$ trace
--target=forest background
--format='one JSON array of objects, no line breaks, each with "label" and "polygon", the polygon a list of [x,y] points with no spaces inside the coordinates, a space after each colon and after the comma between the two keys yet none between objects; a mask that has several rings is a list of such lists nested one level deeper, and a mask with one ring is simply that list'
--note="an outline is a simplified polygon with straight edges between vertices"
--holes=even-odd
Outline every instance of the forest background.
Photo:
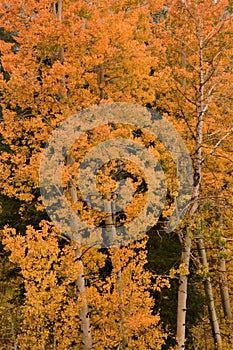
[{"label": "forest background", "polygon": [[[231,1],[139,1],[112,1],[40,0],[10,1],[3,0],[0,9],[0,62],[1,78],[0,153],[1,255],[0,289],[1,349],[47,350],[52,349],[146,349],[233,349],[232,296],[233,273],[232,250],[232,216],[233,194],[232,172],[233,110],[233,30]],[[128,138],[135,139],[160,157],[160,161],[168,177],[167,184],[168,190],[165,207],[156,225],[142,237],[121,247],[101,248],[80,246],[79,242],[70,239],[69,232],[59,232],[51,223],[43,205],[39,185],[39,171],[41,156],[47,141],[55,128],[72,115],[94,105],[113,103],[126,102],[140,105],[157,111],[171,122],[182,136],[193,162],[194,176],[192,187],[192,199],[185,218],[173,232],[167,233],[166,226],[175,205],[177,190],[176,170],[168,153],[145,131],[131,128],[123,131]],[[114,138],[122,125],[106,125],[84,136],[68,155],[63,177],[66,194],[74,210],[78,210],[86,220],[96,220],[97,225],[108,225],[113,232],[116,225],[128,220],[123,216],[117,221],[110,215],[93,217],[80,201],[73,160],[77,161],[98,142]],[[100,172],[99,190],[108,204],[114,200],[113,191],[116,182],[125,179],[134,191],[134,209],[139,211],[147,190],[141,172],[126,161],[122,177],[111,175],[123,165],[114,162]]]}]

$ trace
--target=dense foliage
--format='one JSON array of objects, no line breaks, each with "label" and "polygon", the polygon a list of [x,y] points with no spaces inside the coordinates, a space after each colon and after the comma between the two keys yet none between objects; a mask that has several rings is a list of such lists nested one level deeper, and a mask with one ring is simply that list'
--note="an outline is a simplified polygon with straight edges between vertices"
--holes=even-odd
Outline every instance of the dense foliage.
[{"label": "dense foliage", "polygon": [[[72,0],[24,0],[3,0],[0,11],[1,24],[0,33],[0,206],[1,260],[0,283],[1,296],[0,303],[0,349],[38,350],[61,349],[105,350],[135,349],[144,350],[157,349],[233,349],[232,290],[233,281],[232,244],[233,169],[232,160],[233,125],[233,29],[231,1],[222,0],[182,1],[103,0],[91,2]],[[116,125],[106,126],[82,137],[70,153],[76,159],[98,142],[116,137],[119,130],[128,138],[135,139],[158,156],[168,177],[167,183],[168,191],[165,207],[156,225],[141,238],[119,248],[108,248],[85,247],[70,239],[69,232],[60,232],[52,225],[43,205],[39,187],[39,168],[42,153],[52,131],[71,115],[95,104],[106,104],[114,102],[126,102],[138,104],[156,110],[170,121],[181,135],[192,158],[194,171],[192,200],[186,216],[174,232],[166,233],[166,224],[173,209],[177,192],[177,182],[174,166],[167,152],[144,132]],[[114,201],[113,193],[117,182],[125,179],[131,191],[138,191],[134,204],[128,207],[133,216],[139,211],[146,197],[146,185],[140,170],[127,161],[123,177],[112,177],[111,167],[120,168],[122,163],[113,162],[99,173],[99,192],[110,201]],[[63,175],[68,199],[78,208],[76,185],[69,174],[75,170],[68,161]],[[105,216],[103,220],[113,231],[116,223]],[[87,212],[90,221],[97,219]]]}]

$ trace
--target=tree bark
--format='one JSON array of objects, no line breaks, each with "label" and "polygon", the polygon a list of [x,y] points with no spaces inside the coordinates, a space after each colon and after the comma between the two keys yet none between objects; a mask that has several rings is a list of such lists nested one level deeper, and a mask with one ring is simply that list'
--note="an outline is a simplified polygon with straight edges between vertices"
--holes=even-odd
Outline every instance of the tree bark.
[{"label": "tree bark", "polygon": [[[193,190],[191,202],[191,205],[187,214],[187,217],[191,218],[196,211],[198,207],[198,203],[200,190],[201,176],[202,170],[202,153],[203,131],[203,117],[205,113],[204,98],[204,87],[203,64],[203,51],[201,37],[199,39],[199,94],[197,107],[196,120],[196,130],[195,151],[193,163],[194,172],[193,185]],[[188,284],[188,274],[180,276],[179,280],[178,295],[177,318],[177,330],[176,335],[178,347],[179,350],[185,349],[185,341],[186,319],[187,302]],[[182,247],[181,264],[184,265],[188,272],[189,268],[192,240],[190,233],[188,229],[186,229],[186,233],[183,238]]]},{"label": "tree bark", "polygon": [[[80,249],[81,245],[81,241],[80,237],[78,233],[78,228],[75,222],[71,222],[71,227],[74,234],[75,231],[77,237],[76,242],[75,254],[80,266],[79,276],[75,283],[78,289],[78,292],[81,299],[81,305],[79,313],[81,322],[82,342],[82,350],[89,350],[93,349],[89,315],[87,299],[86,298],[86,292],[84,272],[84,268],[82,260],[82,255]],[[68,186],[68,190],[70,197],[71,203],[77,203],[77,196],[76,185],[73,176],[69,182]],[[54,14],[61,23],[62,21],[62,8],[63,0],[59,0],[53,3],[52,9]],[[64,60],[64,48],[62,47],[59,53],[59,59],[62,64]],[[67,156],[67,163],[71,168],[74,163],[74,158],[71,156]],[[61,91],[60,93],[61,97],[65,97],[62,90],[65,84],[64,77],[60,81]]]},{"label": "tree bark", "polygon": [[[88,309],[88,305],[86,297],[86,292],[84,272],[84,268],[82,260],[82,257],[80,249],[81,244],[79,235],[78,234],[78,228],[75,223],[71,223],[73,227],[72,228],[73,232],[76,232],[77,240],[77,244],[75,249],[75,253],[78,261],[79,261],[80,269],[78,278],[76,282],[76,285],[78,289],[79,294],[81,298],[81,305],[79,313],[81,322],[82,342],[82,350],[89,350],[93,349],[92,342],[92,337],[91,333],[89,313]],[[69,183],[69,192],[71,203],[77,203],[77,194],[76,187],[73,177]],[[74,163],[74,159],[68,155],[67,160],[68,165],[72,167]]]},{"label": "tree bark", "polygon": [[[166,47],[168,52],[167,61],[171,69],[174,85],[174,90],[177,108],[187,125],[194,142],[194,148],[192,152],[194,174],[193,185],[192,200],[189,209],[186,214],[187,224],[187,228],[192,216],[197,210],[200,200],[200,188],[202,172],[202,163],[209,155],[213,153],[220,144],[232,133],[232,129],[223,137],[217,142],[210,152],[203,157],[202,153],[203,143],[203,121],[209,108],[213,96],[219,94],[217,88],[222,82],[222,77],[228,69],[226,64],[225,71],[221,72],[222,67],[225,65],[219,58],[226,46],[220,45],[210,60],[208,51],[209,47],[209,39],[220,38],[223,32],[225,34],[224,23],[229,17],[223,3],[222,13],[219,15],[221,26],[213,29],[208,29],[209,21],[208,15],[209,11],[205,12],[207,9],[198,3],[192,3],[182,0],[179,4],[179,8],[176,8],[176,12],[171,10],[171,16],[169,19],[169,8],[167,11],[167,26],[172,49],[171,51]],[[178,296],[177,323],[177,329],[176,336],[179,350],[185,349],[185,324],[187,304],[188,273],[184,273],[179,277]],[[183,237],[179,237],[181,240],[182,251],[180,264],[189,270],[190,253],[192,242],[192,236],[187,229]],[[184,37],[180,36],[183,28],[190,33],[187,37],[184,32]],[[177,56],[172,54],[174,50],[179,55],[179,59],[177,63]],[[172,28],[178,25],[179,29],[178,33]],[[192,31],[187,30],[189,25],[189,21],[192,28]],[[179,17],[179,22],[176,22],[176,16]],[[177,74],[175,68],[179,68]],[[190,89],[194,92],[190,95]],[[185,99],[185,105],[181,100]],[[186,24],[182,28],[182,23]],[[195,120],[192,119],[194,114]],[[191,126],[195,123],[194,127]]]},{"label": "tree bark", "polygon": [[232,314],[230,301],[230,297],[229,293],[227,277],[226,264],[225,258],[222,257],[221,259],[220,257],[219,268],[220,286],[222,301],[224,312],[225,317],[229,320],[231,320],[233,319]]},{"label": "tree bark", "polygon": [[[222,342],[218,320],[215,306],[212,288],[210,275],[209,272],[208,272],[204,281],[205,291],[206,295],[208,299],[208,306],[213,335],[216,346],[217,345],[218,349],[222,349]],[[197,244],[200,260],[203,266],[207,268],[208,264],[204,242],[202,237],[198,237]]]},{"label": "tree bark", "polygon": [[[194,177],[192,199],[192,203],[186,217],[191,217],[196,211],[198,207],[198,203],[200,188],[202,166],[201,168],[202,146],[202,134],[203,114],[201,111],[197,113],[196,132],[196,151],[194,161]],[[185,340],[186,318],[187,303],[188,287],[188,273],[180,275],[179,281],[178,294],[177,319],[177,329],[176,334],[178,349],[182,350],[185,349]],[[187,227],[185,234],[182,240],[182,246],[181,263],[188,272],[189,268],[192,242],[191,235]]]},{"label": "tree bark", "polygon": [[106,198],[106,200],[104,200],[104,211],[108,214],[105,220],[105,226],[103,234],[103,238],[104,242],[102,243],[105,243],[107,247],[113,246],[117,244],[117,238],[115,224],[114,219],[114,215],[112,205],[114,204],[110,201],[111,200]]},{"label": "tree bark", "polygon": [[[184,275],[180,275],[179,280],[178,296],[177,317],[177,340],[178,348],[180,349],[184,349],[185,347],[185,340],[186,320],[186,316],[188,288],[188,274],[182,274]],[[187,228],[187,231],[183,241],[182,248],[181,263],[184,264],[186,270],[188,271],[189,269],[189,265],[191,249],[191,241],[190,234]]]},{"label": "tree bark", "polygon": [[[106,217],[105,223],[106,229],[104,239],[108,239],[108,246],[118,246],[119,242],[117,241],[117,237],[115,224],[114,217],[114,210],[113,210],[115,206],[113,201],[109,200],[111,196],[107,196],[107,197],[104,202],[104,209],[108,214],[107,219]],[[120,300],[119,311],[120,316],[119,327],[120,338],[119,345],[118,344],[117,350],[122,350],[127,349],[128,345],[128,337],[125,331],[124,326],[124,313],[123,294],[124,292],[122,286],[122,271],[121,266],[117,274],[117,288],[119,295]],[[120,257],[118,261],[120,266],[120,261]]]}]

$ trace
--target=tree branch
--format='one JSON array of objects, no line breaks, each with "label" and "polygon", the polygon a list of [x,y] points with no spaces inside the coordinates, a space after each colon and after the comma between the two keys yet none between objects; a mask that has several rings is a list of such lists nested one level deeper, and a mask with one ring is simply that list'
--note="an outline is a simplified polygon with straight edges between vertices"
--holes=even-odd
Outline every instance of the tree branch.
[{"label": "tree branch", "polygon": [[204,156],[201,161],[203,163],[208,157],[209,156],[213,154],[214,152],[219,146],[227,137],[233,133],[233,128],[231,128],[229,132],[222,137],[214,146],[211,151]]}]

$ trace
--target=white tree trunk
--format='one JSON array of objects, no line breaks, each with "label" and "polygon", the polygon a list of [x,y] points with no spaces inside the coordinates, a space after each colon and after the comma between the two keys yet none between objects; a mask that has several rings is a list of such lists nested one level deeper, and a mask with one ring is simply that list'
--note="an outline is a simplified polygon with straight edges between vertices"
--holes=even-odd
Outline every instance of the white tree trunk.
[{"label": "white tree trunk", "polygon": [[[71,223],[73,233],[76,232],[76,243],[75,254],[80,266],[79,276],[76,281],[76,285],[78,289],[79,295],[81,299],[81,305],[79,313],[81,322],[82,342],[82,350],[89,350],[93,349],[89,315],[88,309],[88,305],[86,297],[86,293],[84,271],[84,267],[83,265],[81,251],[80,252],[81,242],[80,237],[78,233],[78,228],[75,222]],[[68,186],[68,190],[70,197],[71,203],[77,203],[77,194],[75,181],[72,176]],[[62,22],[62,10],[63,0],[59,0],[53,3],[52,10],[55,16]],[[74,164],[74,160],[72,156],[67,156],[67,163],[71,168]],[[62,64],[63,63],[64,57],[64,48],[62,47],[59,53],[59,58]],[[61,88],[60,95],[61,97],[65,97],[62,90],[65,84],[64,77],[60,81]]]},{"label": "white tree trunk", "polygon": [[[121,249],[117,247],[119,244],[117,237],[116,229],[114,219],[114,211],[115,205],[113,201],[110,201],[110,198],[106,199],[104,203],[104,209],[108,214],[108,215],[105,221],[105,235],[104,239],[108,238],[108,246],[116,246],[116,248],[117,249]],[[120,300],[119,311],[120,315],[119,328],[120,337],[119,344],[117,348],[117,350],[122,350],[127,348],[128,340],[127,332],[125,331],[124,326],[124,314],[123,293],[124,293],[122,285],[122,271],[121,267],[120,267],[117,276],[117,289],[119,294]],[[120,257],[118,261],[120,266],[120,261]]]},{"label": "white tree trunk", "polygon": [[113,205],[111,201],[106,199],[105,201],[104,199],[104,211],[108,214],[105,220],[105,226],[103,234],[103,243],[106,244],[107,247],[113,246],[117,244],[117,238],[115,225],[113,215],[112,205]]},{"label": "white tree trunk", "polygon": [[[193,187],[192,200],[187,216],[191,218],[196,211],[198,207],[202,169],[202,154],[203,132],[203,118],[207,108],[207,105],[204,104],[204,84],[203,61],[203,49],[202,45],[201,30],[199,39],[198,37],[199,45],[199,96],[196,108],[196,128],[195,151],[193,163],[194,171]],[[185,350],[185,340],[186,318],[187,301],[188,285],[188,273],[184,274],[186,275],[181,275],[179,279],[178,296],[177,323],[177,329],[176,336],[179,350]],[[191,236],[188,229],[187,229],[182,241],[182,246],[181,263],[189,272],[189,267],[192,241],[191,240]]]},{"label": "white tree trunk", "polygon": [[[218,347],[218,349],[222,349],[222,342],[218,320],[215,306],[212,288],[210,275],[209,272],[208,272],[204,281],[204,283],[206,295],[208,299],[208,307],[210,315],[210,319],[215,343]],[[202,237],[198,237],[197,244],[198,249],[200,258],[200,260],[203,266],[207,268],[208,267],[208,263],[206,253],[204,242]]]},{"label": "white tree trunk", "polygon": [[[184,349],[185,347],[185,341],[186,319],[186,315],[188,288],[188,274],[182,274],[184,275],[180,275],[179,280],[178,296],[177,317],[177,340],[178,348],[180,349]],[[187,231],[183,241],[182,248],[181,263],[185,265],[184,266],[188,273],[189,269],[189,265],[191,249],[191,240],[189,232]]]},{"label": "white tree trunk", "polygon": [[[76,281],[76,285],[81,299],[81,305],[79,313],[81,322],[82,342],[82,350],[89,350],[93,349],[92,342],[92,337],[91,333],[89,313],[88,309],[88,305],[86,297],[86,291],[85,282],[84,269],[82,261],[82,257],[80,249],[81,244],[80,239],[78,232],[78,227],[76,227],[75,223],[70,223],[73,225],[72,230],[73,232],[77,232],[76,236],[77,240],[76,239],[77,245],[75,251],[76,256],[80,266],[79,275]],[[71,203],[77,203],[77,196],[76,185],[74,179],[72,178],[69,183],[69,192]],[[68,156],[67,161],[68,165],[72,167],[74,163],[74,159]]]},{"label": "white tree trunk", "polygon": [[225,317],[229,320],[233,320],[231,308],[229,291],[227,277],[226,265],[225,258],[220,258],[219,267],[220,286],[222,301]]}]

